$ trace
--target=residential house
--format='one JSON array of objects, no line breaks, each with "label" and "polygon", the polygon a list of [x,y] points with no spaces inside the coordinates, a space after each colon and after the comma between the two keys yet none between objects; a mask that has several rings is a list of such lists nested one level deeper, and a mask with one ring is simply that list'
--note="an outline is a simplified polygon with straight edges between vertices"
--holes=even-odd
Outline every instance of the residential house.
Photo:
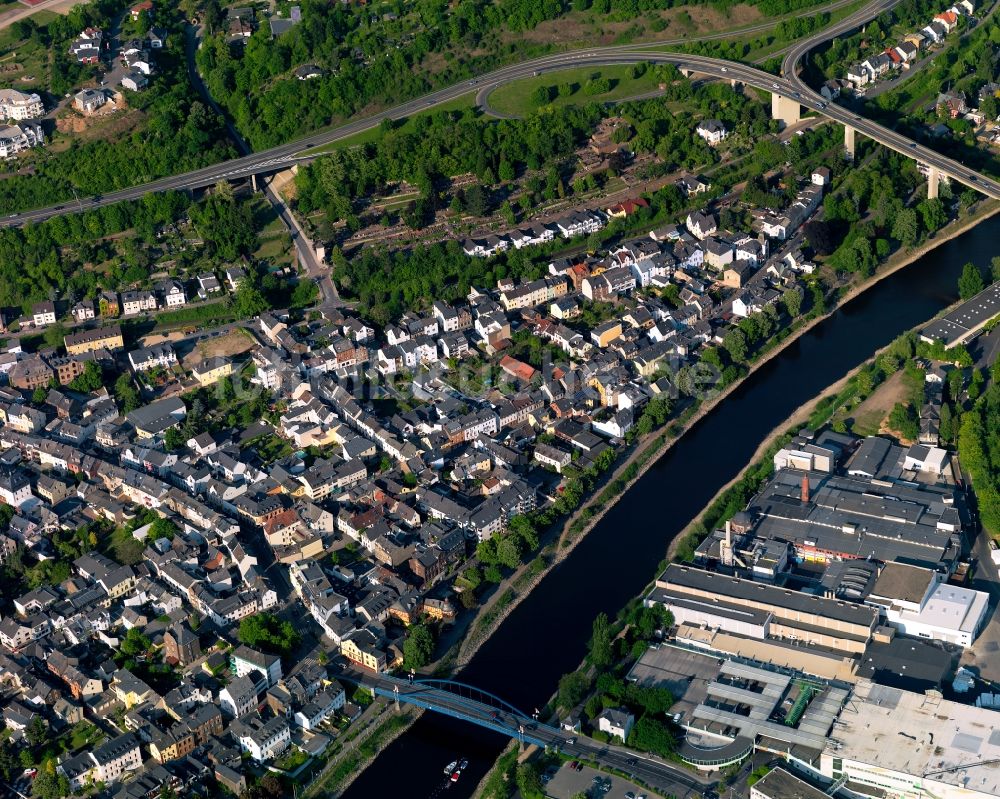
[{"label": "residential house", "polygon": [[716,119],[702,120],[697,126],[696,131],[697,135],[704,139],[710,146],[715,146],[722,142],[727,136],[727,131],[723,123]]}]

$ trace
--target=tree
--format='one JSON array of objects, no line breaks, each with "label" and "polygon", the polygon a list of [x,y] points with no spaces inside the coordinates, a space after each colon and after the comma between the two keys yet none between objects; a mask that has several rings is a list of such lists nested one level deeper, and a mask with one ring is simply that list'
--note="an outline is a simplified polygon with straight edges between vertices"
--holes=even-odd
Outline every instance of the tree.
[{"label": "tree", "polygon": [[991,260],[991,277],[993,282],[1000,281],[1000,256],[994,256]]},{"label": "tree", "polygon": [[138,408],[141,404],[141,400],[138,391],[135,387],[129,373],[122,373],[115,382],[113,392],[121,410],[126,413]]},{"label": "tree", "polygon": [[513,569],[520,564],[523,551],[523,545],[520,537],[508,533],[499,537],[497,544],[497,557],[500,564],[508,568]]},{"label": "tree", "polygon": [[244,278],[239,284],[233,298],[233,307],[236,314],[242,319],[248,319],[257,316],[269,308],[269,304],[262,293],[248,278]]},{"label": "tree", "polygon": [[580,672],[576,671],[564,675],[560,680],[558,687],[558,704],[565,709],[570,710],[576,706],[582,700],[588,689],[589,685],[586,676]]},{"label": "tree", "polygon": [[512,517],[508,523],[508,535],[516,537],[522,542],[524,551],[533,551],[538,548],[539,540],[538,534],[530,518],[522,514],[519,514]]},{"label": "tree", "polygon": [[973,263],[969,262],[964,265],[963,270],[958,281],[958,288],[961,299],[968,300],[983,290],[985,287],[982,274],[978,268]]},{"label": "tree", "polygon": [[63,344],[66,333],[65,328],[61,322],[57,323],[46,328],[43,334],[43,340],[48,347],[58,347]]},{"label": "tree", "polygon": [[144,654],[149,651],[152,645],[150,641],[138,628],[134,627],[129,629],[125,636],[121,641],[119,645],[119,651],[128,657],[133,657]]},{"label": "tree", "polygon": [[648,715],[643,715],[634,726],[629,735],[627,742],[629,746],[639,750],[652,752],[664,757],[670,757],[676,750],[677,740],[673,731],[662,722]]},{"label": "tree", "polygon": [[39,386],[34,389],[31,396],[32,403],[36,405],[40,405],[44,403],[48,395],[49,388]]},{"label": "tree", "polygon": [[749,349],[746,335],[741,328],[731,328],[725,335],[723,339],[723,346],[727,351],[735,362],[739,363],[746,359]]},{"label": "tree", "polygon": [[435,644],[433,633],[425,624],[414,624],[407,632],[406,640],[403,645],[404,667],[408,669],[419,669],[428,664],[432,658]]},{"label": "tree", "polygon": [[925,229],[930,233],[932,233],[944,225],[947,220],[947,213],[944,207],[942,200],[938,198],[934,198],[925,200],[918,204],[917,209],[919,212]]},{"label": "tree", "polygon": [[524,799],[533,799],[544,795],[544,788],[538,768],[533,762],[526,762],[518,765],[516,771],[516,783],[519,791]]},{"label": "tree", "polygon": [[32,719],[25,730],[25,736],[31,746],[37,748],[45,745],[48,739],[49,733],[49,728],[47,723],[43,717],[36,715]]},{"label": "tree", "polygon": [[810,245],[817,253],[825,255],[832,253],[837,247],[840,242],[840,237],[834,224],[821,220],[813,220],[805,225],[804,234]]},{"label": "tree", "polygon": [[239,640],[248,646],[279,654],[287,654],[300,642],[300,636],[292,623],[279,619],[276,615],[269,613],[258,613],[251,616],[244,617],[240,622],[238,633]]},{"label": "tree", "polygon": [[186,437],[180,428],[172,427],[165,432],[164,439],[164,443],[168,451],[173,451],[185,446],[186,441]]},{"label": "tree", "polygon": [[865,398],[870,394],[874,387],[874,379],[871,371],[867,368],[862,368],[858,373],[856,379],[856,384],[859,397]]},{"label": "tree", "polygon": [[891,235],[896,239],[900,241],[903,246],[910,247],[915,243],[919,234],[919,228],[916,210],[909,208],[904,208],[897,215],[892,226]]},{"label": "tree", "polygon": [[790,317],[795,318],[800,314],[801,310],[803,297],[801,292],[794,288],[789,288],[782,294],[782,300]]},{"label": "tree", "polygon": [[100,389],[103,384],[103,375],[100,365],[95,361],[88,361],[85,365],[84,372],[73,379],[69,384],[69,388],[84,393],[91,393]]},{"label": "tree", "polygon": [[0,777],[5,782],[10,783],[18,774],[22,767],[17,755],[16,747],[10,740],[5,738],[0,743]]},{"label": "tree", "polygon": [[68,779],[64,776],[57,773],[55,760],[50,758],[43,763],[32,784],[32,794],[39,799],[62,799],[70,795],[70,787]]},{"label": "tree", "polygon": [[551,98],[551,90],[549,86],[538,86],[531,92],[530,99],[533,104],[538,106],[547,104]]},{"label": "tree", "polygon": [[614,659],[613,639],[611,626],[607,615],[602,612],[595,619],[592,626],[592,633],[589,645],[591,663],[597,668],[601,669],[611,665]]}]

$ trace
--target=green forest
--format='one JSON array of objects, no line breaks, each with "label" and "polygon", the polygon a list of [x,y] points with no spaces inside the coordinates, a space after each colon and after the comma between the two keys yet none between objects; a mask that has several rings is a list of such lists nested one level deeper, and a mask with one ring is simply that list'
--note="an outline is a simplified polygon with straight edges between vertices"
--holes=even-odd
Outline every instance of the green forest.
[{"label": "green forest", "polygon": [[[141,201],[109,205],[80,214],[57,216],[44,222],[23,227],[0,229],[0,307],[20,306],[25,308],[54,294],[82,297],[92,293],[98,283],[99,276],[96,272],[82,268],[84,264],[104,258],[99,239],[134,228],[138,239],[154,240],[157,227],[182,219],[190,202],[183,194],[170,192],[146,195]],[[147,272],[141,269],[140,273],[144,278]],[[118,285],[106,286],[117,290]],[[109,282],[117,282],[112,275]]]},{"label": "green forest", "polygon": [[994,539],[1000,540],[1000,361],[993,363],[991,384],[971,409],[962,415],[958,444],[962,466],[970,476],[975,490],[981,521],[984,528]]},{"label": "green forest", "polygon": [[[394,105],[437,88],[466,80],[501,65],[549,52],[553,47],[510,35],[574,12],[604,22],[635,20],[629,39],[642,33],[647,22],[653,32],[666,26],[656,12],[689,3],[672,0],[469,0],[454,4],[441,0],[418,0],[413,4],[396,3],[393,12],[377,18],[363,5],[303,0],[301,23],[273,40],[265,20],[244,47],[229,46],[221,6],[214,0],[204,16],[215,34],[207,39],[198,54],[199,68],[214,98],[221,103],[240,130],[257,149],[297,138],[309,131],[371,109]],[[808,0],[763,0],[758,5],[765,15],[783,14],[817,4]],[[295,79],[292,69],[305,64],[316,64],[328,72],[321,78],[303,81]],[[704,4],[723,9],[735,4],[733,0],[718,0]],[[781,35],[796,33],[791,28]]]},{"label": "green forest", "polygon": [[[637,153],[656,154],[660,175],[680,168],[699,169],[718,161],[718,154],[693,132],[699,118],[711,116],[721,120],[751,143],[769,132],[773,124],[762,105],[723,85],[694,86],[669,65],[650,67],[639,63],[633,70],[655,69],[668,88],[664,99],[624,103],[611,112],[596,104],[543,108],[523,119],[499,120],[484,118],[475,111],[440,111],[417,117],[399,130],[390,122],[383,123],[376,141],[344,150],[336,150],[301,169],[297,179],[297,210],[306,215],[321,209],[328,222],[346,221],[356,228],[360,200],[394,182],[405,181],[421,191],[412,227],[420,227],[434,211],[450,204],[454,210],[482,217],[499,203],[490,201],[512,193],[512,183],[524,177],[520,206],[526,213],[543,200],[569,194],[568,179],[575,167],[574,152],[583,145],[600,119],[613,113],[621,116],[630,123],[621,129],[621,142]],[[484,202],[470,202],[467,191],[457,200],[439,191],[442,180],[469,173],[476,175],[484,188],[473,193]],[[683,104],[684,112],[672,113],[667,103]],[[497,183],[508,185],[502,192],[488,189]]]},{"label": "green forest", "polygon": [[[206,166],[236,155],[226,136],[221,120],[197,98],[188,78],[183,49],[183,22],[176,9],[164,4],[156,22],[169,31],[167,46],[156,53],[156,71],[147,90],[139,93],[125,92],[130,108],[140,112],[139,123],[121,136],[84,138],[76,134],[57,134],[56,139],[70,138],[69,147],[58,153],[54,148],[37,148],[18,161],[19,166],[30,165],[33,174],[17,174],[0,181],[0,207],[12,210],[39,207],[84,196],[121,189],[169,175]],[[67,17],[60,17],[40,28],[29,27],[29,36],[41,36],[54,49],[53,91],[67,92],[79,89],[81,80],[92,79],[94,67],[82,67],[63,56],[66,48],[84,24],[106,25],[111,11],[107,0],[76,7]]]}]

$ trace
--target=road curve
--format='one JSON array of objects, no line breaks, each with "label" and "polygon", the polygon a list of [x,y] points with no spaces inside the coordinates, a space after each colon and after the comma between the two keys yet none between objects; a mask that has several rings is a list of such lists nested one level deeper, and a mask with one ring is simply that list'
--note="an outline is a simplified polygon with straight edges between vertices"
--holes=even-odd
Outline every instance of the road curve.
[{"label": "road curve", "polygon": [[127,200],[137,199],[150,192],[197,189],[212,185],[221,180],[239,179],[281,170],[317,157],[304,152],[377,127],[385,119],[397,120],[428,110],[472,92],[488,90],[505,83],[545,72],[580,66],[598,66],[644,62],[662,64],[670,63],[687,72],[736,81],[772,94],[779,94],[827,117],[850,127],[885,146],[937,169],[941,174],[995,199],[1000,199],[1000,183],[880,125],[825,100],[798,77],[797,68],[805,54],[820,43],[862,24],[895,5],[900,0],[875,0],[854,14],[795,47],[786,58],[790,71],[779,77],[743,64],[704,56],[644,49],[656,44],[613,46],[546,56],[498,69],[480,78],[441,89],[374,115],[273,148],[197,170],[87,199],[80,204],[70,203],[13,214],[0,220],[0,227],[14,226]]}]

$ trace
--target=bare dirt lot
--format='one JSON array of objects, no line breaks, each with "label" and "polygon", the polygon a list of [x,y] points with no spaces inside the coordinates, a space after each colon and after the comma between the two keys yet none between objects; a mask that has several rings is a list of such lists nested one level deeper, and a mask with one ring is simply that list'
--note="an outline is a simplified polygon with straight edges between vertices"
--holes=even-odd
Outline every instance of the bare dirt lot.
[{"label": "bare dirt lot", "polygon": [[[655,32],[648,26],[641,40],[653,40],[672,39],[687,36],[696,39],[700,34],[713,33],[753,24],[762,18],[758,9],[742,3],[722,11],[706,7],[679,7],[655,13],[666,23],[666,28]],[[574,44],[584,41],[607,45],[613,44],[618,36],[635,26],[635,21],[611,22],[586,15],[571,14],[538,25],[533,30],[511,34],[510,38],[535,43],[553,43]],[[653,13],[646,18],[652,19]]]},{"label": "bare dirt lot", "polygon": [[187,358],[187,365],[190,366],[213,357],[231,357],[243,354],[252,349],[256,343],[251,336],[239,329],[235,329],[219,336],[200,341]]},{"label": "bare dirt lot", "polygon": [[907,390],[903,377],[902,371],[894,374],[881,385],[850,414],[854,420],[853,430],[860,435],[872,435],[887,431],[885,424],[888,415],[896,403],[905,401],[907,397]]}]

